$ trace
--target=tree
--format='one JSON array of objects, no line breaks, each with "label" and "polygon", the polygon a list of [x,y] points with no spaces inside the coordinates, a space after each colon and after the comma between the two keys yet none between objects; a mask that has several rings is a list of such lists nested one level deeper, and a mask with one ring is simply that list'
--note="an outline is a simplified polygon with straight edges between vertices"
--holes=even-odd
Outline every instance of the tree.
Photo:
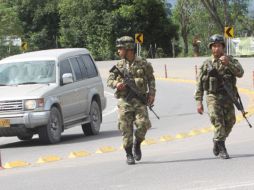
[{"label": "tree", "polygon": [[148,50],[150,47],[150,45],[156,45],[156,47],[162,48],[163,52],[166,56],[172,56],[172,52],[171,41],[173,38],[178,39],[177,30],[178,30],[177,26],[173,24],[170,18],[168,17],[166,3],[160,0],[133,0],[119,5],[119,7],[115,9],[114,13],[115,23],[114,32],[115,36],[119,36],[126,35],[134,36],[135,33],[144,33],[144,41],[143,48]]},{"label": "tree", "polygon": [[238,18],[236,23],[235,26],[237,26],[235,34],[237,35],[235,36],[254,36],[254,18],[243,16],[242,16]]},{"label": "tree", "polygon": [[15,13],[21,22],[17,25],[23,30],[21,37],[29,44],[29,51],[34,50],[62,47],[85,47],[89,49],[96,59],[111,59],[115,57],[115,42],[116,38],[126,34],[134,37],[135,33],[143,32],[145,40],[143,45],[143,49],[149,49],[151,43],[162,49],[161,54],[172,56],[172,49],[170,43],[172,39],[178,40],[177,30],[177,26],[171,22],[169,7],[165,0],[79,0],[79,1],[65,0],[0,0],[0,2],[6,2],[13,10],[8,13],[11,17],[11,13]]},{"label": "tree", "polygon": [[236,22],[238,17],[246,14],[248,10],[247,11],[248,0],[221,0],[201,0],[202,3],[206,9],[209,13],[211,17],[216,24],[221,33],[225,32],[224,31],[224,27],[227,26],[234,26]]},{"label": "tree", "polygon": [[[220,16],[219,15],[217,8],[218,7],[222,7],[222,3],[220,1],[214,0],[201,0],[201,1],[211,16],[213,20],[214,20],[217,25],[219,29],[219,30],[223,32],[224,30],[224,25],[222,20]],[[224,2],[225,3],[225,1],[223,0]],[[225,4],[223,5],[225,6]]]},{"label": "tree", "polygon": [[61,46],[66,47],[85,47],[89,49],[92,53],[96,59],[109,59],[113,57],[111,37],[112,33],[113,24],[111,11],[112,7],[112,3],[107,0],[102,1],[98,0],[83,0],[79,1],[65,0],[61,0],[59,6],[59,11],[61,20],[60,25],[60,30],[61,36],[60,40]]},{"label": "tree", "polygon": [[16,7],[16,11],[19,17],[22,22],[22,26],[24,30],[23,38],[27,41],[31,50],[42,49],[55,48],[59,46],[57,41],[59,33],[59,25],[60,19],[59,21],[58,6],[58,0],[14,0]]},{"label": "tree", "polygon": [[145,41],[144,39],[143,49],[149,49],[150,44],[155,44],[159,47],[163,48],[164,54],[168,55],[172,55],[172,52],[170,44],[170,39],[178,37],[176,32],[177,28],[167,16],[166,11],[165,2],[160,0],[112,0],[83,0],[79,1],[61,0],[59,6],[60,20],[61,18],[60,27],[61,39],[60,37],[61,46],[66,47],[87,47],[92,53],[96,59],[105,59],[114,58],[115,46],[115,39],[126,34],[134,37],[135,33],[142,32],[144,35]]},{"label": "tree", "polygon": [[253,32],[253,20],[248,14],[247,6],[248,4],[248,0],[209,0],[203,0],[199,2],[195,0],[178,0],[177,4],[173,10],[173,14],[174,22],[180,26],[180,30],[184,48],[184,55],[186,56],[186,52],[187,48],[190,49],[189,46],[192,43],[193,39],[197,38],[201,41],[200,45],[201,55],[207,55],[208,51],[207,45],[209,37],[213,34],[217,33],[224,34],[224,26],[228,25],[234,27],[234,32],[235,36],[239,36],[245,33],[249,35]]},{"label": "tree", "polygon": [[2,58],[11,54],[13,54],[19,52],[19,47],[13,47],[12,41],[23,33],[22,32],[21,22],[18,17],[18,16],[15,11],[15,8],[9,5],[8,2],[4,1],[0,1],[0,26],[1,24],[0,31],[0,58]]},{"label": "tree", "polygon": [[174,19],[178,21],[180,26],[180,30],[181,36],[183,40],[184,44],[184,56],[187,56],[188,54],[189,44],[188,39],[191,28],[191,19],[193,12],[193,8],[194,4],[193,1],[187,0],[178,0],[174,12]]}]

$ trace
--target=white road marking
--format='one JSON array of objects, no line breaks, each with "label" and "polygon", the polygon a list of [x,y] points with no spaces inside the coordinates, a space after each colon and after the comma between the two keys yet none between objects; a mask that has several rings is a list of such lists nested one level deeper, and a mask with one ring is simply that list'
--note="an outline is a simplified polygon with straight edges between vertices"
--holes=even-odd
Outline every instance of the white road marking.
[{"label": "white road marking", "polygon": [[117,107],[115,107],[115,108],[111,110],[106,112],[107,113],[103,113],[103,117],[104,117],[113,113],[117,111]]},{"label": "white road marking", "polygon": [[[103,113],[103,117],[107,116],[117,111],[117,107],[116,106],[112,108],[109,108],[109,110],[106,109]],[[114,94],[110,92],[106,91],[104,91],[105,95],[109,97],[111,97],[111,99],[115,99],[113,98],[114,96]]]},{"label": "white road marking", "polygon": [[114,96],[114,93],[108,92],[109,91],[104,91],[104,93],[110,96]]}]

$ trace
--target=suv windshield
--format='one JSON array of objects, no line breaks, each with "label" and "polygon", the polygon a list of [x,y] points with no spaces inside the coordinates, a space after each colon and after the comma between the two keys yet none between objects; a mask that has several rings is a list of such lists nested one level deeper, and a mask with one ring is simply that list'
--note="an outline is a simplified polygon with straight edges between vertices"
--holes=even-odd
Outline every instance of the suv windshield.
[{"label": "suv windshield", "polygon": [[20,62],[10,63],[0,64],[0,84],[5,85],[10,85],[27,84],[48,83],[54,83],[56,82],[55,61],[28,61],[24,62]]}]

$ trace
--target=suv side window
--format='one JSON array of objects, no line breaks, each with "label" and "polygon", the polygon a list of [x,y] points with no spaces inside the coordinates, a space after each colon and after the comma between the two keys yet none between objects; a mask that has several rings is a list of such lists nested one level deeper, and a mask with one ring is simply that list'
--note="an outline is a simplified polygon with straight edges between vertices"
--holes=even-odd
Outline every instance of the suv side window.
[{"label": "suv side window", "polygon": [[77,58],[73,57],[75,58],[70,58],[71,65],[74,71],[76,77],[76,81],[78,81],[83,79],[80,67],[79,66],[79,62],[78,64]]},{"label": "suv side window", "polygon": [[60,62],[60,83],[62,86],[63,82],[62,78],[63,74],[68,73],[74,74],[72,72],[72,70],[70,64],[68,60],[64,60]]},{"label": "suv side window", "polygon": [[98,72],[93,61],[90,56],[91,55],[83,55],[81,56],[84,62],[87,69],[87,73],[89,78],[90,78],[98,76]]},{"label": "suv side window", "polygon": [[78,62],[81,72],[83,79],[88,78],[87,69],[83,60],[80,55],[79,57],[77,57]]}]

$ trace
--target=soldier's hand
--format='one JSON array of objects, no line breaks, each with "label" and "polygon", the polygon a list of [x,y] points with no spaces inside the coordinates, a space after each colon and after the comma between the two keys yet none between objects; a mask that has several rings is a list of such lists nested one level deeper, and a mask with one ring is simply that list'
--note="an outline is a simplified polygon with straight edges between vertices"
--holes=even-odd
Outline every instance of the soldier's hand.
[{"label": "soldier's hand", "polygon": [[222,56],[219,58],[221,62],[223,65],[227,65],[229,63],[229,59],[228,56],[222,55],[224,56]]},{"label": "soldier's hand", "polygon": [[202,102],[198,102],[197,105],[197,111],[199,114],[203,114],[204,111]]},{"label": "soldier's hand", "polygon": [[117,83],[116,87],[118,91],[121,91],[125,89],[126,88],[125,84],[120,82],[121,83]]},{"label": "soldier's hand", "polygon": [[148,105],[151,106],[153,105],[155,98],[154,96],[149,95],[148,98]]}]

